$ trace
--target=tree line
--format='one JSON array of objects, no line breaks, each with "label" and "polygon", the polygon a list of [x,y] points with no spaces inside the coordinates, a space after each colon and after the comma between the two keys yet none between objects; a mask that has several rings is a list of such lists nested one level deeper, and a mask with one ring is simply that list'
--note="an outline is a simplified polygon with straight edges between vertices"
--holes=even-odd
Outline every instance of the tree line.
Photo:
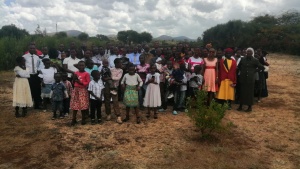
[{"label": "tree line", "polygon": [[237,20],[230,21],[224,24],[219,24],[203,32],[203,43],[212,43],[214,47],[238,47],[242,48],[251,46],[255,48],[261,48],[268,51],[273,52],[279,52],[291,54],[300,54],[300,13],[297,11],[289,11],[277,16],[267,14],[262,16],[259,16],[254,18],[248,22]]}]

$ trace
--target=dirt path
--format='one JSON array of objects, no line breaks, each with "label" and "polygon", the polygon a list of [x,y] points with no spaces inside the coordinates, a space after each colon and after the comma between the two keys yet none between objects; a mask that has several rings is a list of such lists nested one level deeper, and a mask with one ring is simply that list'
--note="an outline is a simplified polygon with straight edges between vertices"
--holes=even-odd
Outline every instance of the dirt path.
[{"label": "dirt path", "polygon": [[227,112],[224,122],[232,122],[233,126],[230,130],[220,133],[215,133],[213,139],[207,140],[201,140],[197,130],[186,115],[182,113],[177,116],[171,115],[170,111],[159,115],[159,119],[143,120],[142,124],[138,125],[134,123],[135,119],[132,114],[130,122],[119,125],[112,121],[99,125],[92,125],[69,127],[70,118],[52,121],[50,112],[44,113],[32,110],[26,118],[17,119],[13,117],[13,108],[11,107],[13,75],[11,72],[0,72],[0,106],[1,110],[0,123],[0,168],[106,168],[150,168],[192,168],[219,169],[236,168],[261,169],[268,168],[281,169],[285,168],[292,169],[300,168],[300,105],[298,101],[300,97],[300,57],[272,54],[269,56],[270,68],[270,76],[268,80],[269,96],[253,107],[253,112],[249,114],[236,111],[237,105],[234,105],[233,110]]}]

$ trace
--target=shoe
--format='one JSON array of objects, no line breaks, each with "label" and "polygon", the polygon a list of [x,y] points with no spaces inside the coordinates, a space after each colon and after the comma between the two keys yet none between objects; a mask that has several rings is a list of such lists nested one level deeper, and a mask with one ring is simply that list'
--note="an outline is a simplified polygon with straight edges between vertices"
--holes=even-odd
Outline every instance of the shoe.
[{"label": "shoe", "polygon": [[113,90],[112,90],[109,92],[113,95],[117,95],[117,91]]},{"label": "shoe", "polygon": [[15,111],[15,117],[17,118],[21,117],[21,116],[18,111]]},{"label": "shoe", "polygon": [[56,115],[52,115],[54,116],[50,119],[55,120],[56,119]]},{"label": "shoe", "polygon": [[104,122],[100,119],[98,119],[98,124],[102,124]]},{"label": "shoe", "polygon": [[106,120],[109,121],[111,120],[111,115],[107,115]]},{"label": "shoe", "polygon": [[122,124],[122,120],[120,116],[118,116],[116,121],[118,124]]},{"label": "shoe", "polygon": [[162,108],[157,111],[159,112],[165,112],[166,110]]},{"label": "shoe", "polygon": [[91,124],[93,125],[97,124],[95,122],[95,119],[91,119]]},{"label": "shoe", "polygon": [[173,93],[172,93],[168,95],[167,98],[170,99],[174,97]]},{"label": "shoe", "polygon": [[48,112],[46,111],[48,110],[43,110],[44,113]]},{"label": "shoe", "polygon": [[127,117],[121,121],[125,122],[129,121],[129,117]]},{"label": "shoe", "polygon": [[140,117],[137,117],[137,124],[140,124],[141,122],[141,121]]},{"label": "shoe", "polygon": [[177,111],[174,110],[172,113],[173,115],[177,115],[178,114]]},{"label": "shoe", "polygon": [[85,125],[86,123],[86,121],[81,121],[81,125]]},{"label": "shoe", "polygon": [[71,126],[75,126],[73,125],[77,124],[77,121],[73,119],[71,123]]},{"label": "shoe", "polygon": [[23,109],[22,112],[22,117],[25,117],[27,113],[27,109]]},{"label": "shoe", "polygon": [[245,110],[245,112],[252,112],[252,108],[247,108],[249,109]]},{"label": "shoe", "polygon": [[67,113],[66,112],[64,116],[67,117],[68,117],[69,114]]},{"label": "shoe", "polygon": [[154,119],[158,119],[158,118],[157,114],[154,114]]},{"label": "shoe", "polygon": [[65,117],[62,115],[61,114],[59,118],[62,119]]},{"label": "shoe", "polygon": [[146,116],[147,119],[151,118],[150,117],[150,113],[147,113]]},{"label": "shoe", "polygon": [[243,110],[242,107],[240,107],[236,110],[238,111],[242,111]]}]

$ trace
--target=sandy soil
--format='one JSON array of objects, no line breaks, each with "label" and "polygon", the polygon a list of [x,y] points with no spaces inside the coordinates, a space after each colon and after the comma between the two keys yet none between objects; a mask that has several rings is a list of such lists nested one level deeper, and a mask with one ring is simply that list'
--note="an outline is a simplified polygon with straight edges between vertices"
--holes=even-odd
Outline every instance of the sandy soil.
[{"label": "sandy soil", "polygon": [[[300,168],[300,106],[298,102],[300,98],[299,81],[300,73],[300,57],[286,55],[270,54],[269,59],[270,65],[270,76],[268,80],[269,96],[254,106],[252,113],[243,113],[236,111],[237,105],[234,105],[233,110],[227,112],[223,123],[232,122],[234,126],[223,132],[216,132],[212,138],[207,140],[201,139],[199,132],[184,113],[175,116],[168,112],[159,114],[159,120],[143,118],[143,122],[139,125],[135,124],[135,118],[132,113],[130,122],[120,125],[112,121],[106,122],[101,125],[90,125],[70,127],[70,118],[54,121],[50,120],[52,116],[51,112],[44,113],[30,109],[27,118],[15,118],[12,106],[12,87],[14,76],[12,72],[0,72],[0,106],[1,110],[0,123],[0,168],[77,168],[81,169],[88,168],[118,168],[123,169],[128,168],[132,169],[157,168],[179,168],[232,169],[262,169],[266,168],[283,169],[295,169]],[[123,107],[122,112],[126,112]]]}]

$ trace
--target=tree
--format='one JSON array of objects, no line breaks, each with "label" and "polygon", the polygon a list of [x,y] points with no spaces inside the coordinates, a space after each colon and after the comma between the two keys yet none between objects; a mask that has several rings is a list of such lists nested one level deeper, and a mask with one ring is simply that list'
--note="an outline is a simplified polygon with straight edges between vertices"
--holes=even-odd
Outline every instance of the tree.
[{"label": "tree", "polygon": [[3,26],[0,30],[0,38],[7,37],[12,37],[18,39],[25,37],[23,36],[27,36],[29,35],[28,31],[24,30],[26,29],[21,29],[12,24],[11,25],[7,25]]},{"label": "tree", "polygon": [[151,34],[147,32],[143,32],[139,34],[139,42],[138,43],[148,42],[148,43],[152,41],[153,38]]},{"label": "tree", "polygon": [[125,31],[119,31],[117,35],[117,39],[122,42],[125,43],[135,43],[150,42],[152,39],[153,38],[151,34],[147,32],[143,32],[139,34],[139,33],[133,30],[129,30]]},{"label": "tree", "polygon": [[88,39],[89,37],[89,35],[88,34],[83,32],[84,33],[80,33],[78,36],[78,39],[82,41],[84,41]]},{"label": "tree", "polygon": [[67,37],[67,33],[65,32],[59,32],[54,35],[58,38],[63,38]]},{"label": "tree", "polygon": [[96,37],[101,40],[105,41],[109,41],[109,38],[106,36],[101,34],[97,34]]}]

